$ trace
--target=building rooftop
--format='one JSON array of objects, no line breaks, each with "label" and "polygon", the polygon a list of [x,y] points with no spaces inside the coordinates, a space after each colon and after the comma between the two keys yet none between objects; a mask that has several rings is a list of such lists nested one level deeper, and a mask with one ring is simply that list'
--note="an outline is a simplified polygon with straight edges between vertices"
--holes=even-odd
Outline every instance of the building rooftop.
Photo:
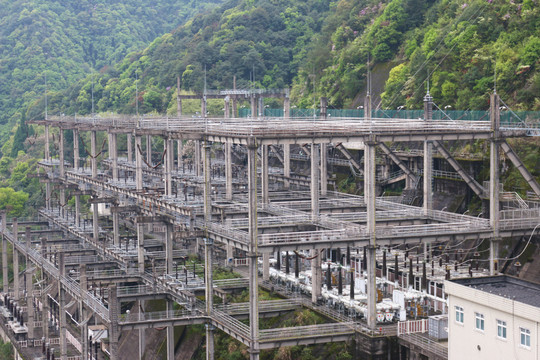
[{"label": "building rooftop", "polygon": [[479,290],[524,303],[531,306],[540,307],[540,284],[505,275],[501,275],[499,276],[481,277],[457,279],[450,281],[452,282]]}]

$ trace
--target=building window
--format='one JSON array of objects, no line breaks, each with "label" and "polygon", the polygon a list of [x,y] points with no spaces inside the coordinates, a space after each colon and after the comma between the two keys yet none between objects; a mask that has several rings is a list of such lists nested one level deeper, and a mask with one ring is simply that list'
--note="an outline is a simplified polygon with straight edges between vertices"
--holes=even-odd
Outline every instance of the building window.
[{"label": "building window", "polygon": [[459,306],[455,306],[455,321],[458,323],[463,324],[464,320],[464,312],[463,308]]},{"label": "building window", "polygon": [[520,327],[520,344],[525,347],[530,348],[530,336],[531,334],[529,329],[523,328]]},{"label": "building window", "polygon": [[479,313],[475,313],[476,323],[476,329],[479,330],[484,331],[484,315]]},{"label": "building window", "polygon": [[497,336],[502,339],[506,339],[507,337],[507,326],[506,321],[498,320],[497,321]]}]

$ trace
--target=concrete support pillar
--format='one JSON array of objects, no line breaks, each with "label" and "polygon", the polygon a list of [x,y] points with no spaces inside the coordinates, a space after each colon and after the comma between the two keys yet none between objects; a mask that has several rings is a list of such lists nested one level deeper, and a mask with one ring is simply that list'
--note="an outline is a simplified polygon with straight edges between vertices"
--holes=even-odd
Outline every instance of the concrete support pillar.
[{"label": "concrete support pillar", "polygon": [[258,114],[257,111],[257,99],[253,94],[250,99],[251,113],[251,118],[256,118]]},{"label": "concrete support pillar", "polygon": [[[34,339],[35,335],[34,320],[35,317],[34,312],[34,299],[33,292],[34,288],[32,279],[33,277],[33,273],[34,269],[30,268],[27,261],[26,268],[26,288],[27,296],[26,300],[27,306],[27,313],[28,319],[27,323],[28,333],[28,340]],[[28,245],[26,249],[29,249]]]},{"label": "concrete support pillar", "polygon": [[248,255],[249,259],[249,306],[250,334],[252,342],[249,349],[251,360],[259,360],[259,320],[258,297],[258,283],[257,260],[258,256],[257,249],[258,238],[257,233],[257,168],[256,159],[257,145],[254,138],[249,138],[248,147],[248,204],[249,232],[250,242]]},{"label": "concrete support pillar", "polygon": [[81,299],[79,302],[79,307],[80,319],[83,324],[81,327],[81,352],[83,356],[83,359],[86,359],[86,353],[87,355],[89,350],[88,337],[88,322],[86,321],[87,313],[84,306],[84,301],[86,297],[87,287],[86,264],[80,264],[80,281]]},{"label": "concrete support pillar", "polygon": [[145,253],[144,248],[144,224],[142,223],[137,223],[137,236],[138,248],[137,246],[138,252],[138,269],[140,274],[143,274],[145,269],[144,268],[144,257]]},{"label": "concrete support pillar", "polygon": [[[12,256],[13,260],[13,274],[14,278],[13,282],[14,290],[14,300],[19,302],[20,296],[20,290],[19,267],[19,253],[14,244]],[[18,242],[18,223],[17,218],[12,218],[12,228],[13,238],[15,242]]]},{"label": "concrete support pillar", "polygon": [[172,139],[167,139],[165,142],[165,152],[166,150],[165,159],[165,164],[164,168],[165,174],[165,194],[172,197],[172,174],[174,163],[174,143]]},{"label": "concrete support pillar", "polygon": [[75,171],[78,171],[80,166],[80,159],[79,130],[74,128],[73,133],[73,148],[74,152],[73,159],[74,157],[73,167]]},{"label": "concrete support pillar", "polygon": [[207,118],[207,99],[205,94],[201,99],[201,117],[203,118]]},{"label": "concrete support pillar", "polygon": [[127,161],[130,163],[134,162],[133,161],[133,141],[132,137],[133,137],[131,133],[128,133],[126,137],[127,147]]},{"label": "concrete support pillar", "polygon": [[[175,345],[174,330],[174,326],[170,325],[171,326],[167,326],[167,359],[175,359]],[[169,300],[166,300],[166,308],[167,312],[171,312],[174,311],[174,302]]]},{"label": "concrete support pillar", "polygon": [[321,196],[326,196],[327,194],[328,182],[327,159],[327,144],[320,144],[320,172],[321,182],[320,186]]},{"label": "concrete support pillar", "polygon": [[322,119],[326,119],[327,117],[328,100],[327,97],[321,97],[320,100],[320,118]]},{"label": "concrete support pillar", "polygon": [[[433,176],[433,145],[432,141],[427,141],[427,139],[424,143],[424,150],[423,189],[423,205],[424,215],[428,215],[433,208],[433,193],[432,188]],[[424,98],[424,120],[427,122],[432,120],[432,113],[433,99],[428,92]]]},{"label": "concrete support pillar", "polygon": [[[286,178],[290,177],[291,172],[290,169],[290,144],[283,144],[283,159],[284,173],[284,177]],[[287,96],[285,99],[284,97],[284,119],[289,119],[291,114],[290,113],[290,100]],[[289,189],[290,184],[288,180],[285,179],[284,183],[284,187],[285,189]]]},{"label": "concrete support pillar", "polygon": [[499,102],[500,102],[498,94],[495,93],[490,95],[490,118],[492,130],[492,136],[490,144],[490,182],[489,186],[490,196],[490,224],[493,229],[493,236],[490,242],[490,274],[494,276],[497,272],[496,264],[497,260],[500,240],[499,235],[500,209],[500,184],[499,180],[500,174],[499,170],[500,158],[500,117]]},{"label": "concrete support pillar", "polygon": [[99,240],[99,218],[98,207],[98,203],[93,203],[92,206],[93,219],[92,223],[93,227],[93,240],[97,243]]},{"label": "concrete support pillar", "polygon": [[173,270],[173,246],[174,228],[172,223],[167,223],[166,226],[166,236],[165,257],[165,261],[166,271],[168,274],[172,274]]},{"label": "concrete support pillar", "polygon": [[202,172],[201,165],[201,145],[200,141],[197,140],[193,142],[195,146],[194,153],[195,157],[193,166],[194,166],[195,175],[197,176],[201,176]]},{"label": "concrete support pillar", "polygon": [[311,256],[315,256],[315,258],[311,260],[312,282],[312,303],[316,303],[321,296],[322,292],[322,271],[321,267],[322,263],[321,254],[319,250],[313,248]]},{"label": "concrete support pillar", "polygon": [[64,155],[64,131],[61,127],[59,130],[59,167],[60,177],[63,179],[65,176]]},{"label": "concrete support pillar", "polygon": [[[205,291],[206,311],[209,316],[211,316],[213,309],[213,275],[212,254],[213,240],[209,238],[205,238]],[[206,360],[214,360],[214,329],[211,323],[207,323],[206,326]]]},{"label": "concrete support pillar", "polygon": [[80,227],[80,195],[75,195],[75,222],[76,226]]},{"label": "concrete support pillar", "polygon": [[370,329],[375,329],[376,325],[376,301],[377,297],[376,284],[376,247],[375,194],[375,183],[376,165],[375,160],[376,144],[375,140],[365,143],[364,154],[364,197],[367,209],[367,230],[371,241],[367,247],[367,300],[367,324]]},{"label": "concrete support pillar", "polygon": [[138,191],[142,191],[143,189],[143,176],[142,165],[143,161],[141,151],[140,152],[142,141],[141,136],[137,135],[135,137],[135,141],[136,163],[136,172],[135,176],[136,180],[136,190]]},{"label": "concrete support pillar", "polygon": [[152,164],[152,136],[150,135],[146,135],[146,161],[148,164]]},{"label": "concrete support pillar", "polygon": [[91,170],[92,178],[96,180],[98,172],[97,165],[97,151],[96,147],[97,147],[96,141],[97,143],[97,135],[96,131],[91,131],[91,155],[90,153],[91,161]]},{"label": "concrete support pillar", "polygon": [[61,284],[61,278],[65,276],[64,253],[60,252],[59,257],[58,265],[59,271],[58,286],[59,306],[60,346],[61,360],[67,360],[67,341],[66,337],[67,325],[66,320],[65,297],[66,295],[62,285]]},{"label": "concrete support pillar", "polygon": [[[211,315],[213,310],[213,271],[212,256],[213,240],[209,238],[207,233],[204,243],[205,259],[205,291],[206,311],[208,315]],[[204,218],[207,223],[211,221],[212,202],[211,199],[211,149],[210,144],[205,142],[203,149],[204,171]],[[212,325],[209,322],[206,326],[206,356],[207,360],[214,360],[214,330]]]},{"label": "concrete support pillar", "polygon": [[224,117],[226,118],[230,118],[230,97],[228,96],[226,96],[224,100]]},{"label": "concrete support pillar", "polygon": [[109,344],[110,360],[116,360],[120,359],[118,352],[118,346],[120,331],[118,324],[118,320],[120,311],[119,303],[117,295],[117,286],[112,284],[109,288],[109,296],[108,300],[109,306],[109,317],[110,321],[109,334]]},{"label": "concrete support pillar", "polygon": [[119,212],[117,211],[112,211],[113,232],[113,242],[114,246],[119,247],[120,247],[120,233]]},{"label": "concrete support pillar", "polygon": [[50,159],[50,140],[49,129],[49,125],[45,125],[45,144],[44,157],[46,161],[49,161]]},{"label": "concrete support pillar", "polygon": [[315,222],[319,215],[319,198],[320,194],[319,189],[319,179],[320,175],[319,170],[319,144],[311,144],[311,208],[312,218]]},{"label": "concrete support pillar", "polygon": [[264,281],[268,281],[270,278],[269,268],[270,268],[269,260],[270,256],[268,253],[264,253],[262,257],[263,257],[263,279]]},{"label": "concrete support pillar", "polygon": [[52,196],[51,184],[48,180],[45,185],[46,199],[46,209],[51,211],[52,207],[51,195]]},{"label": "concrete support pillar", "polygon": [[263,97],[258,97],[258,112],[257,117],[259,118],[264,117],[264,110],[263,101]]},{"label": "concrete support pillar", "polygon": [[283,144],[283,156],[284,176],[285,177],[284,184],[284,188],[288,190],[290,186],[290,182],[286,179],[291,176],[291,165],[290,148],[290,144]]},{"label": "concrete support pillar", "polygon": [[[319,214],[319,188],[320,190],[319,183],[320,172],[319,155],[320,154],[319,145],[312,143],[311,146],[311,209],[312,221],[317,221]],[[319,297],[320,299],[322,288],[322,284],[321,255],[318,250],[314,249],[312,256],[318,255],[311,261],[312,275],[312,302],[316,303]]]},{"label": "concrete support pillar", "polygon": [[262,200],[263,204],[268,204],[269,202],[269,162],[268,145],[261,145],[261,178]]},{"label": "concrete support pillar", "polygon": [[177,140],[177,171],[181,171],[183,167],[183,141],[181,140]]},{"label": "concrete support pillar", "polygon": [[232,143],[228,142],[226,143],[225,144],[225,166],[226,188],[226,200],[231,201],[232,201],[233,195],[233,190],[232,167]]},{"label": "concrete support pillar", "polygon": [[118,155],[117,138],[117,134],[115,133],[109,133],[109,159],[111,160],[112,164],[112,175],[113,181],[118,181],[119,176],[118,165]]}]

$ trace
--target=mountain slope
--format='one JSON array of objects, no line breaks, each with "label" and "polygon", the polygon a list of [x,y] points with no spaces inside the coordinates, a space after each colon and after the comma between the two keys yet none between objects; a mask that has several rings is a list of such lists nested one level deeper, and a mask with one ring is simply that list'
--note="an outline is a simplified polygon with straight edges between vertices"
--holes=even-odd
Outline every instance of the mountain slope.
[{"label": "mountain slope", "polygon": [[[191,0],[85,0],[71,1],[49,0],[0,0],[0,124],[19,119],[23,105],[42,96],[47,81],[49,89],[64,89],[87,74],[118,62],[131,51],[142,48],[158,36],[186,21],[191,16],[200,10],[218,4],[222,0],[207,0],[203,1]],[[19,115],[12,118],[18,111]]]}]

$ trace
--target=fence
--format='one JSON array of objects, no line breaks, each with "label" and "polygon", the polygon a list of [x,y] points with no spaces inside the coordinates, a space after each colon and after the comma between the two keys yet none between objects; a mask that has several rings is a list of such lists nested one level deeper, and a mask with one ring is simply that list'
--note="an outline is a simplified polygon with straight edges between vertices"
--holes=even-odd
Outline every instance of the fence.
[{"label": "fence", "polygon": [[421,320],[414,320],[408,321],[398,322],[398,336],[406,334],[420,333],[424,333],[428,331],[429,327],[428,319],[423,319]]}]

